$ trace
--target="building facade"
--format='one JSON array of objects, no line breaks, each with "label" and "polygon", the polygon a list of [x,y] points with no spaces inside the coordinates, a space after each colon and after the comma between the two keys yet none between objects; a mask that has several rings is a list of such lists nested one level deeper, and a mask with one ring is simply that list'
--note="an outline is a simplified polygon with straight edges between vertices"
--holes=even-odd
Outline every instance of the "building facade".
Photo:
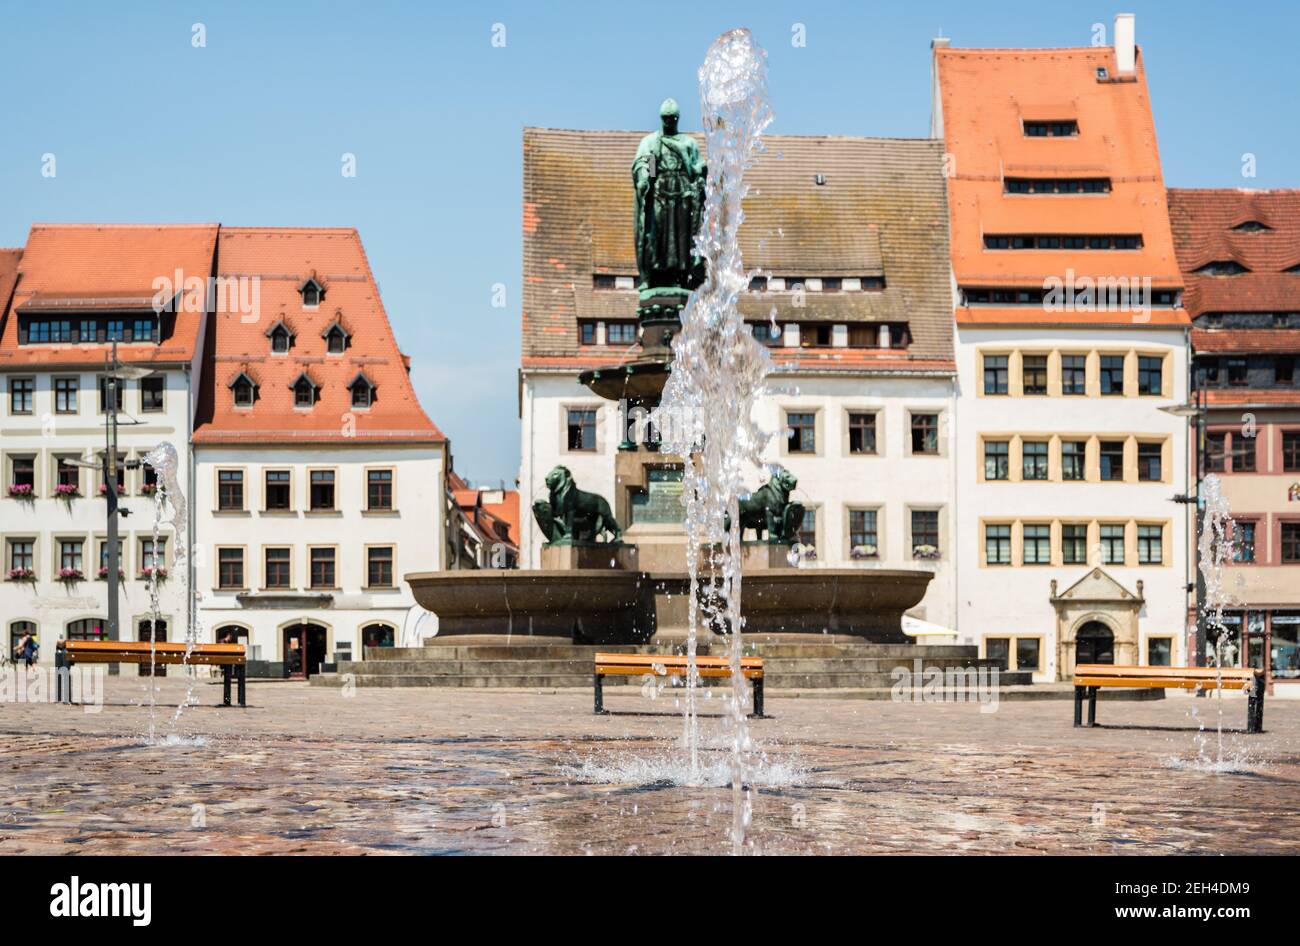
[{"label": "building facade", "polygon": [[415,602],[402,576],[444,567],[446,440],[418,403],[357,232],[351,229],[222,228],[217,244],[217,275],[227,280],[257,280],[258,311],[215,311],[194,430],[195,490],[192,504],[203,555],[196,560],[195,586],[202,596],[197,612],[205,640],[243,641],[271,675],[306,676],[341,657],[363,658],[364,647],[399,644]]},{"label": "building facade", "polygon": [[1234,551],[1226,588],[1237,600],[1224,616],[1229,637],[1224,646],[1225,662],[1266,671],[1269,684],[1295,685],[1300,681],[1300,387],[1295,366],[1300,356],[1300,191],[1269,191],[1169,189],[1169,202],[1175,245],[1186,284],[1187,309],[1193,321],[1195,403],[1203,412],[1197,467],[1203,475],[1217,475],[1234,520]]},{"label": "building facade", "polygon": [[[108,545],[105,492],[113,487],[127,516],[118,518],[121,586],[118,640],[182,639],[189,615],[186,562],[177,563],[178,539],[168,523],[154,539],[156,473],[139,461],[163,441],[177,449],[181,490],[190,491],[190,440],[207,317],[206,280],[212,271],[217,226],[120,226],[36,225],[23,249],[0,251],[0,381],[5,402],[0,410],[0,463],[5,483],[0,499],[0,543],[4,557],[0,609],[10,647],[24,631],[35,634],[50,661],[56,639],[108,639]],[[74,460],[101,464],[106,452],[106,428],[112,403],[104,372],[114,341],[122,379],[116,383],[118,481],[110,487],[101,468],[80,466]],[[161,294],[156,279],[180,271],[198,276],[198,286],[176,284]],[[158,619],[153,615],[148,574],[159,568]]]},{"label": "building facade", "polygon": [[955,289],[957,578],[958,638],[1041,680],[1069,679],[1076,663],[1169,664],[1183,661],[1189,568],[1186,507],[1170,500],[1188,490],[1186,421],[1162,410],[1187,400],[1187,316],[1181,305],[1181,275],[1176,264],[1142,59],[1132,40],[1132,23],[1120,17],[1114,47],[1041,50],[951,49],[944,40],[934,41],[934,134],[945,142]]},{"label": "building facade", "polygon": [[[800,567],[929,568],[936,574],[914,618],[951,627],[954,594],[951,424],[954,374],[942,148],[928,140],[771,136],[754,169],[740,237],[746,263],[757,271],[740,307],[754,334],[769,346],[773,362],[768,394],[758,406],[758,420],[775,435],[765,457],[769,467],[783,466],[799,478],[793,499],[805,505]],[[637,334],[631,162],[641,134],[529,128],[524,135],[524,299],[520,403],[522,430],[520,490],[524,510],[546,495],[545,476],[556,465],[568,467],[579,487],[606,495],[629,540],[645,549],[664,534],[680,532],[681,511],[653,479],[628,481],[618,457],[633,445],[625,406],[604,400],[578,382],[579,372],[635,358]],[[520,542],[523,567],[539,567],[542,539],[531,515],[524,514]]]}]

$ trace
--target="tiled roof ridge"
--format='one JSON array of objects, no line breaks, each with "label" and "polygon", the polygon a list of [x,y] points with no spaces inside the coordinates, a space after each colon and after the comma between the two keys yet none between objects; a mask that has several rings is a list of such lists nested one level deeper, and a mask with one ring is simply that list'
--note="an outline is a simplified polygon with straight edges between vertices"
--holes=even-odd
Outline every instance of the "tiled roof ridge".
[{"label": "tiled roof ridge", "polygon": [[124,229],[174,229],[178,230],[207,229],[220,230],[225,228],[218,222],[180,223],[146,223],[142,222],[126,223],[62,222],[33,222],[29,230],[76,229],[113,230]]},{"label": "tiled roof ridge", "polygon": [[[1081,53],[1091,55],[1113,55],[1115,47],[1108,45],[1090,46],[1025,47],[966,47],[944,46],[935,48],[936,55],[975,54],[997,54],[1020,55],[1027,53],[1058,54],[1063,53]],[[1142,47],[1138,44],[1135,49],[1140,53]]]},{"label": "tiled roof ridge", "polygon": [[[884,136],[780,133],[774,134],[765,133],[762,138],[766,142],[788,140],[809,141],[864,142],[895,143],[942,145],[941,140],[927,136]],[[594,134],[620,136],[652,133],[653,129],[587,129],[549,126],[525,126],[524,133],[534,132],[567,133],[589,136]],[[686,134],[701,139],[705,138],[703,132],[687,130]]]}]

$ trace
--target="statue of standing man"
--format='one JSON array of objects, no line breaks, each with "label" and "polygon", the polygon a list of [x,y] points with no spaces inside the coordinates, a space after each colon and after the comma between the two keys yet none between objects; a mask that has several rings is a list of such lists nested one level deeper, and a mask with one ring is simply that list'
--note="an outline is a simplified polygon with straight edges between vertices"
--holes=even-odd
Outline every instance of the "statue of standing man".
[{"label": "statue of standing man", "polygon": [[645,136],[639,144],[632,166],[636,197],[635,235],[640,297],[643,305],[660,296],[681,295],[703,282],[703,261],[694,253],[694,238],[701,224],[707,171],[694,138],[678,132],[679,106],[669,97],[660,108],[661,131]]}]

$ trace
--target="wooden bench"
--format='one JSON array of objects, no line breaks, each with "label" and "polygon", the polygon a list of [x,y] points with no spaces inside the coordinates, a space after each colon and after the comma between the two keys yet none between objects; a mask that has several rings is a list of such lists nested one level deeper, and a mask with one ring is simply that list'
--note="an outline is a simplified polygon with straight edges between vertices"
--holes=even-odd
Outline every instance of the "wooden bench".
[{"label": "wooden bench", "polygon": [[223,673],[223,706],[231,706],[232,677],[237,683],[238,706],[246,706],[246,647],[242,644],[194,644],[187,657],[187,644],[178,642],[60,640],[56,644],[55,664],[56,670],[56,700],[71,703],[71,686],[65,669],[77,664],[96,663],[122,663],[166,665],[220,665]]},{"label": "wooden bench", "polygon": [[[658,676],[685,676],[689,659],[684,655],[629,654],[625,653],[597,653],[595,657],[594,682],[594,702],[596,715],[608,713],[603,706],[603,678],[608,675],[623,676],[640,676],[648,674]],[[753,716],[764,719],[763,698],[763,659],[759,657],[741,657],[741,673],[753,682]],[[728,657],[697,656],[695,660],[698,676],[706,678],[726,678],[732,676]]]},{"label": "wooden bench", "polygon": [[1118,687],[1247,690],[1249,695],[1247,711],[1247,732],[1262,733],[1264,696],[1262,672],[1240,668],[1158,667],[1087,664],[1077,666],[1075,671],[1074,712],[1074,726],[1082,726],[1082,706],[1085,696],[1088,701],[1088,727],[1096,726],[1096,705],[1098,689],[1102,687]]}]

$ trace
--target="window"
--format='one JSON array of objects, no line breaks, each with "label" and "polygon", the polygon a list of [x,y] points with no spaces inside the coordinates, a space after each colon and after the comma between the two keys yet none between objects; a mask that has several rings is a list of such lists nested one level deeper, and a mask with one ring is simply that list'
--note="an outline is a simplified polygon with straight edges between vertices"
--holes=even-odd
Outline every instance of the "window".
[{"label": "window", "polygon": [[1071,137],[1079,134],[1077,120],[1038,121],[1031,121],[1025,120],[1023,124],[1024,135],[1028,137]]},{"label": "window", "polygon": [[637,337],[637,323],[632,321],[611,321],[606,324],[606,336],[607,344],[613,345],[618,344],[631,344],[635,342]]},{"label": "window", "polygon": [[1207,433],[1205,439],[1205,464],[1207,472],[1224,472],[1226,468],[1227,445],[1225,433],[1218,432],[1216,433]]},{"label": "window", "polygon": [[1162,456],[1163,448],[1161,443],[1138,443],[1138,480],[1143,481],[1160,481],[1162,477]]},{"label": "window", "polygon": [[1061,441],[1062,479],[1068,481],[1081,481],[1085,479],[1086,441]]},{"label": "window", "polygon": [[1231,472],[1254,472],[1256,468],[1256,439],[1251,436],[1234,433],[1230,439]]},{"label": "window", "polygon": [[875,454],[877,450],[876,429],[876,415],[872,413],[861,413],[855,412],[849,414],[849,454]]},{"label": "window", "polygon": [[986,561],[988,565],[1009,565],[1011,561],[1011,525],[985,525],[985,541]]},{"label": "window", "polygon": [[98,640],[107,632],[102,626],[100,620],[91,618],[74,621],[68,623],[65,630],[65,636],[67,640]]},{"label": "window", "polygon": [[1295,372],[1295,358],[1291,355],[1274,356],[1274,384],[1279,385],[1293,385]]},{"label": "window", "polygon": [[1017,638],[1015,644],[1017,669],[1024,671],[1037,671],[1040,667],[1040,638]]},{"label": "window", "polygon": [[1016,178],[1010,177],[1004,179],[1004,191],[1010,194],[1047,195],[1060,194],[1104,194],[1110,191],[1111,183],[1109,178],[1072,178],[1064,179],[1042,178]]},{"label": "window", "polygon": [[1088,357],[1084,355],[1061,355],[1061,394],[1072,395],[1088,394]]},{"label": "window", "polygon": [[56,461],[56,485],[80,491],[80,467],[70,462],[68,458],[60,457]]},{"label": "window", "polygon": [[335,507],[335,473],[331,470],[315,470],[310,472],[310,509],[314,511],[332,511]]},{"label": "window", "polygon": [[335,566],[336,552],[334,548],[317,548],[310,549],[310,583],[312,588],[319,589],[327,589],[336,587],[336,570]]},{"label": "window", "polygon": [[924,559],[937,558],[939,553],[939,512],[935,510],[911,510],[911,549],[913,558]]},{"label": "window", "polygon": [[1025,355],[1022,359],[1022,387],[1024,395],[1046,395],[1048,390],[1047,373],[1047,355]]},{"label": "window", "polygon": [[166,539],[161,539],[156,543],[151,539],[141,539],[140,544],[140,572],[145,573],[153,569],[166,569]]},{"label": "window", "polygon": [[[99,569],[101,578],[106,578],[108,570],[110,546],[105,538],[99,541]],[[120,538],[116,544],[116,550],[119,573],[123,570],[124,562],[124,549],[123,542]]]},{"label": "window", "polygon": [[1004,355],[985,355],[983,359],[984,395],[1008,395],[1008,357]]},{"label": "window", "polygon": [[811,412],[787,412],[786,416],[788,432],[788,453],[816,453],[816,414]]},{"label": "window", "polygon": [[55,412],[62,414],[76,414],[78,409],[79,378],[58,378],[54,380],[55,400]]},{"label": "window", "polygon": [[761,343],[770,347],[782,347],[784,343],[783,338],[783,330],[780,325],[767,322],[750,323],[752,336]]},{"label": "window", "polygon": [[244,568],[244,551],[240,548],[219,548],[218,553],[218,587],[222,589],[241,589],[245,587]]},{"label": "window", "polygon": [[1121,524],[1102,524],[1100,528],[1100,541],[1103,564],[1125,565],[1125,526]]},{"label": "window", "polygon": [[1113,396],[1121,396],[1124,392],[1124,355],[1102,355],[1100,359],[1100,390],[1102,395]]},{"label": "window", "polygon": [[1282,522],[1281,527],[1281,561],[1288,563],[1300,562],[1300,522]]},{"label": "window", "polygon": [[1139,394],[1159,396],[1163,391],[1162,376],[1163,358],[1155,356],[1139,356],[1138,387]]},{"label": "window", "polygon": [[218,470],[218,511],[244,511],[244,473],[240,470]]},{"label": "window", "polygon": [[141,406],[142,412],[159,412],[164,410],[164,378],[160,376],[150,376],[140,380]]},{"label": "window", "polygon": [[10,539],[9,544],[9,569],[14,570],[25,570],[30,571],[34,569],[35,560],[34,555],[34,540],[28,539]]},{"label": "window", "polygon": [[[115,477],[118,494],[124,493],[125,487],[126,458],[125,454],[118,454],[116,459],[115,468]],[[107,480],[104,476],[102,471],[103,469],[101,460],[101,476],[102,486],[106,486]],[[102,488],[100,493],[105,493],[107,488]]]},{"label": "window", "polygon": [[313,278],[310,278],[303,283],[300,289],[304,308],[313,308],[319,306],[325,295],[323,287]]},{"label": "window", "polygon": [[832,343],[832,326],[824,324],[802,324],[800,328],[800,347],[830,347]]},{"label": "window", "polygon": [[292,587],[291,564],[291,549],[287,547],[271,547],[264,550],[264,586],[269,589],[280,589]]},{"label": "window", "polygon": [[348,335],[339,325],[335,324],[329,328],[326,334],[327,350],[328,354],[343,354],[347,348],[348,342]]},{"label": "window", "polygon": [[1149,637],[1147,643],[1147,666],[1167,667],[1171,666],[1172,656],[1172,639],[1168,637]]},{"label": "window", "polygon": [[596,409],[569,409],[567,413],[567,442],[569,451],[579,451],[594,452],[596,448]]},{"label": "window", "polygon": [[367,509],[373,511],[384,511],[391,510],[393,501],[392,486],[393,474],[391,470],[368,470],[367,475]]},{"label": "window", "polygon": [[1163,525],[1137,525],[1137,547],[1139,564],[1162,564]]},{"label": "window", "polygon": [[317,388],[311,379],[304,374],[297,379],[293,386],[295,408],[311,408],[316,401]]},{"label": "window", "polygon": [[1087,565],[1087,526],[1083,524],[1062,524],[1062,560],[1064,564]]},{"label": "window", "polygon": [[291,346],[292,340],[292,335],[283,324],[278,324],[273,327],[269,333],[271,345],[271,352],[278,354],[283,354],[288,352]]},{"label": "window", "polygon": [[984,461],[985,479],[992,481],[1004,481],[1009,479],[1009,441],[984,441]]},{"label": "window", "polygon": [[1023,528],[1023,552],[1022,559],[1024,565],[1051,565],[1051,559],[1050,524],[1025,524]]},{"label": "window", "polygon": [[924,455],[935,455],[939,454],[938,427],[939,415],[932,413],[911,414],[911,446],[913,454]]},{"label": "window", "polygon": [[1300,431],[1282,431],[1282,459],[1284,471],[1291,472],[1300,471]]},{"label": "window", "polygon": [[25,487],[29,493],[35,490],[35,456],[10,456],[10,487]]},{"label": "window", "polygon": [[265,510],[270,511],[286,511],[291,509],[290,470],[272,470],[265,473]]},{"label": "window", "polygon": [[231,385],[235,407],[252,407],[255,399],[255,386],[246,375],[240,374]]},{"label": "window", "polygon": [[60,572],[72,571],[81,572],[83,564],[83,554],[84,542],[80,540],[61,540],[59,544],[60,554]]},{"label": "window", "polygon": [[368,378],[363,375],[356,378],[350,386],[351,398],[351,404],[353,408],[366,409],[372,406],[375,388]]},{"label": "window", "polygon": [[9,383],[10,401],[10,413],[17,415],[26,415],[33,413],[33,399],[35,384],[34,378],[12,378]]},{"label": "window", "polygon": [[873,558],[878,556],[878,514],[876,510],[851,510],[849,514],[849,541],[851,558]]},{"label": "window", "polygon": [[1049,468],[1048,452],[1049,444],[1045,441],[1023,441],[1022,446],[1022,472],[1024,480],[1047,480]]},{"label": "window", "polygon": [[1228,384],[1231,386],[1244,386],[1248,383],[1247,362],[1245,358],[1227,358],[1227,368]]},{"label": "window", "polygon": [[1247,564],[1256,562],[1256,523],[1252,521],[1239,521],[1234,521],[1233,554],[1233,562]]},{"label": "window", "polygon": [[985,638],[985,658],[996,662],[1000,670],[1005,671],[1009,670],[1010,648],[1010,638]]},{"label": "window", "polygon": [[1100,479],[1104,481],[1119,481],[1123,480],[1124,446],[1124,441],[1100,441]]},{"label": "window", "polygon": [[25,635],[37,636],[38,630],[36,623],[28,621],[15,621],[10,624],[9,643],[9,649],[7,653],[12,658],[19,643]]},{"label": "window", "polygon": [[850,324],[848,328],[848,346],[852,348],[870,349],[878,347],[879,339],[877,326],[872,324]]},{"label": "window", "polygon": [[372,547],[367,550],[367,586],[373,588],[383,588],[392,587],[393,581],[393,547]]},{"label": "window", "polygon": [[113,379],[106,377],[99,377],[98,382],[99,409],[100,413],[107,413],[109,409],[109,391],[111,386],[113,393],[113,409],[121,412],[123,401],[123,385],[120,380]]},{"label": "window", "polygon": [[800,524],[798,541],[813,550],[813,557],[815,557],[815,548],[817,540],[817,510],[813,508],[806,508]]}]

